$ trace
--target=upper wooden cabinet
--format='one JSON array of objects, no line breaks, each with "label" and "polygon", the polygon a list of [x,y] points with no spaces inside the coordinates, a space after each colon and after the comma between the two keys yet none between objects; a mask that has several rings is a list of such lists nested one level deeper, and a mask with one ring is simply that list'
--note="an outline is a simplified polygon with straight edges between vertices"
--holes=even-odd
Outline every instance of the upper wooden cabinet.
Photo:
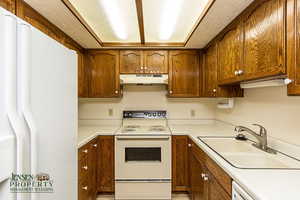
[{"label": "upper wooden cabinet", "polygon": [[15,10],[16,0],[0,0],[0,7],[2,7],[8,10],[13,13],[15,13]]},{"label": "upper wooden cabinet", "polygon": [[202,58],[203,56],[202,67],[201,65],[203,75],[202,94],[203,97],[243,97],[243,91],[240,87],[239,85],[219,86],[218,85],[218,65],[217,46],[216,44],[212,44],[206,51],[203,55]]},{"label": "upper wooden cabinet", "polygon": [[144,72],[146,73],[163,74],[167,74],[168,72],[168,51],[162,50],[145,50],[147,51],[143,51],[144,59]]},{"label": "upper wooden cabinet", "polygon": [[288,95],[300,95],[300,0],[287,0],[287,61],[288,77],[293,81],[292,83],[288,85]]},{"label": "upper wooden cabinet", "polygon": [[161,74],[168,73],[168,51],[162,50],[121,50],[120,53],[120,73],[123,74]]},{"label": "upper wooden cabinet", "polygon": [[[214,53],[215,54],[213,59],[216,59],[218,57],[218,64],[219,76],[218,78],[220,83],[235,82],[239,81],[239,76],[237,76],[237,70],[241,69],[242,67],[243,40],[243,33],[242,28],[240,24],[232,24],[231,26],[227,27],[227,29],[220,38],[218,42],[218,56]],[[214,65],[217,66],[217,64]]]},{"label": "upper wooden cabinet", "polygon": [[169,97],[199,97],[200,91],[200,81],[201,75],[200,77],[199,62],[199,52],[194,50],[175,50],[173,51],[169,51],[169,86],[168,91]]},{"label": "upper wooden cabinet", "polygon": [[121,92],[120,90],[119,67],[119,51],[109,50],[89,50],[87,57],[87,64],[89,68],[89,97],[95,98],[99,98],[103,97],[107,98],[114,97],[119,97]]},{"label": "upper wooden cabinet", "polygon": [[241,72],[242,72],[243,80],[248,80],[267,77],[277,75],[281,75],[286,73],[285,56],[285,0],[262,0],[258,1],[255,1],[247,11],[243,18],[244,36],[245,34],[244,47],[244,67]]},{"label": "upper wooden cabinet", "polygon": [[78,97],[88,97],[88,73],[87,66],[85,62],[85,54],[80,52],[77,52],[78,58]]},{"label": "upper wooden cabinet", "polygon": [[130,74],[143,73],[143,58],[142,51],[136,50],[121,50],[120,53],[120,73],[125,74]]}]

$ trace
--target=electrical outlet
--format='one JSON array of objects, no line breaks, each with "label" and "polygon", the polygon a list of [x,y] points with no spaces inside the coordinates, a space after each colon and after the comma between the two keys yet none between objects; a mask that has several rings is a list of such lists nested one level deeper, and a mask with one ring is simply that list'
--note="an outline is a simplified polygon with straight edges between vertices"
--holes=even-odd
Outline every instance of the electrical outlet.
[{"label": "electrical outlet", "polygon": [[190,112],[191,117],[195,117],[195,110],[193,109],[191,109]]},{"label": "electrical outlet", "polygon": [[108,114],[111,118],[113,115],[113,109],[112,108],[108,110]]}]

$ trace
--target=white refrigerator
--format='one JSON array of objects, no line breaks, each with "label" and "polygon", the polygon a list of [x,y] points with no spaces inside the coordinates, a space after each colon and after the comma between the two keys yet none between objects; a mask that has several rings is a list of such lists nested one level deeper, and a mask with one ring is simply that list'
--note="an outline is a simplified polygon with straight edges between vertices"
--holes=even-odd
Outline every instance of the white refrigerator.
[{"label": "white refrigerator", "polygon": [[[59,43],[7,11],[0,7],[0,200],[77,200],[77,88],[77,56],[75,52],[68,49]],[[13,175],[32,175],[29,183],[48,183],[47,187],[34,185],[34,189],[47,188],[49,190],[35,190],[23,192],[12,190],[12,185],[21,179],[12,179]],[[21,190],[25,188],[16,187]]]}]

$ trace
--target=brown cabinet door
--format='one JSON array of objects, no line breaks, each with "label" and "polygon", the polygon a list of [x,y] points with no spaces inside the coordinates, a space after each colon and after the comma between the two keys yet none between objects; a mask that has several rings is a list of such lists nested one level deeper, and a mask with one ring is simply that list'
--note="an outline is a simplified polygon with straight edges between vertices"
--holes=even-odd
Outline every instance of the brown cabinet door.
[{"label": "brown cabinet door", "polygon": [[243,91],[240,87],[239,85],[218,86],[218,71],[217,52],[217,48],[215,44],[213,44],[207,49],[205,54],[203,56],[204,59],[202,67],[203,79],[203,90],[202,95],[205,97],[243,97]]},{"label": "brown cabinet door", "polygon": [[284,15],[285,11],[285,0],[260,0],[251,5],[251,7],[244,17],[243,22],[245,38],[244,45],[244,60],[243,79],[248,80],[267,77],[270,76],[285,74],[286,73],[285,58],[285,19]]},{"label": "brown cabinet door", "polygon": [[191,190],[190,188],[192,200],[208,200],[208,185],[207,185],[201,175],[205,173],[203,165],[204,164],[200,162],[195,155],[194,152],[191,151],[190,155],[189,153],[190,159],[190,184]]},{"label": "brown cabinet door", "polygon": [[103,193],[110,193],[114,192],[114,136],[99,136],[98,143],[98,154],[97,158],[98,162],[97,175],[97,180],[98,192]]},{"label": "brown cabinet door", "polygon": [[97,195],[97,166],[98,146],[98,137],[90,142],[89,147],[88,161],[89,173],[88,185],[90,186],[89,195],[92,200],[95,200]]},{"label": "brown cabinet door", "polygon": [[176,51],[170,51],[169,54],[169,97],[199,97],[200,91],[200,76],[199,55],[198,51],[190,50],[180,50]]},{"label": "brown cabinet door", "polygon": [[189,190],[188,168],[188,137],[186,136],[172,136],[172,191],[175,192],[188,192]]},{"label": "brown cabinet door", "polygon": [[88,73],[87,68],[85,64],[85,55],[83,53],[77,52],[78,58],[78,97],[88,97],[88,79],[87,81]]},{"label": "brown cabinet door", "polygon": [[210,174],[210,173],[206,168],[205,171],[205,175],[207,175],[207,180],[206,178],[205,183],[208,187],[208,200],[231,200],[231,195],[228,194],[217,181],[214,177],[214,176]]},{"label": "brown cabinet door", "polygon": [[287,60],[288,76],[293,82],[288,85],[288,95],[300,95],[300,0],[287,0]]},{"label": "brown cabinet door", "polygon": [[123,74],[129,74],[144,73],[143,62],[143,52],[140,50],[121,50],[120,53],[120,73]]},{"label": "brown cabinet door", "polygon": [[145,50],[144,52],[143,50],[144,64],[144,71],[145,73],[158,74],[167,74],[168,72],[168,51],[160,50]]},{"label": "brown cabinet door", "polygon": [[[243,34],[242,29],[240,24],[233,24],[230,26],[226,28],[229,29],[224,32],[224,33],[220,38],[218,42],[218,55],[214,59],[218,59],[218,67],[219,73],[218,80],[219,78],[219,83],[233,83],[239,81],[239,77],[236,73],[237,69],[242,69],[242,64],[243,42]],[[213,50],[211,51],[215,51],[217,50]]]},{"label": "brown cabinet door", "polygon": [[104,97],[120,97],[119,69],[119,52],[111,50],[97,50],[93,51],[89,51],[88,56],[88,64],[90,69],[89,92],[89,97],[99,98]]},{"label": "brown cabinet door", "polygon": [[213,45],[209,47],[204,55],[203,74],[204,75],[203,79],[204,83],[203,84],[203,96],[206,97],[216,97],[217,95],[217,87],[218,89],[217,82],[217,56],[216,45]]}]

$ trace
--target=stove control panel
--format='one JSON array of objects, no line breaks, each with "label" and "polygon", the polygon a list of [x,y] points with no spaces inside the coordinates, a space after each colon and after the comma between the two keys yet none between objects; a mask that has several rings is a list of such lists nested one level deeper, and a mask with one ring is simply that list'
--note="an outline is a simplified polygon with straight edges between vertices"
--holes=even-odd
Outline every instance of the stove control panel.
[{"label": "stove control panel", "polygon": [[145,111],[123,111],[123,119],[126,118],[131,118],[148,119],[166,119],[167,115],[167,112],[162,110],[157,111],[147,110]]}]

